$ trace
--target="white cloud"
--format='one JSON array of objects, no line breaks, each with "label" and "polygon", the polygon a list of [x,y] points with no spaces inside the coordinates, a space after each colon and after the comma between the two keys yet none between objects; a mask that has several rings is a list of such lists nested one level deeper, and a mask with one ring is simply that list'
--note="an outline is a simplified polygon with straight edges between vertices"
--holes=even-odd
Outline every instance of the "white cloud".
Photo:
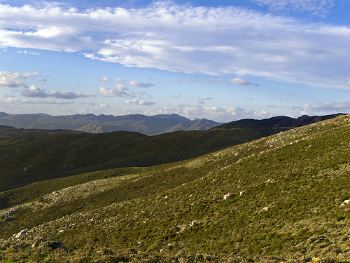
[{"label": "white cloud", "polygon": [[144,112],[144,114],[150,115],[161,114],[171,114],[175,113],[188,118],[205,118],[217,121],[223,122],[227,122],[244,118],[261,118],[270,117],[272,113],[268,113],[264,111],[256,112],[247,110],[240,107],[227,106],[219,107],[211,106],[207,106],[199,104],[195,105],[187,104],[183,104],[179,105],[171,105],[164,107],[156,107],[151,109]]},{"label": "white cloud", "polygon": [[350,39],[350,28],[346,26],[307,23],[280,16],[266,15],[252,11],[233,7],[197,7],[164,3],[156,3],[149,6],[131,9],[123,8],[102,8],[83,10],[46,5],[42,7],[27,5],[17,7],[8,5],[0,4],[0,46],[6,47],[31,48],[71,52],[79,51],[89,58],[134,67],[142,67],[181,72],[195,72],[216,75],[234,74],[244,77],[248,75],[287,81],[338,87],[342,87],[349,77],[348,73],[350,57],[348,50]]},{"label": "white cloud", "polygon": [[214,99],[211,97],[204,97],[206,98],[202,98],[198,99],[198,103],[203,105],[207,103],[209,101]]},{"label": "white cloud", "polygon": [[25,100],[24,100],[18,97],[8,96],[10,97],[6,97],[4,101],[6,103],[11,104],[20,103],[24,103],[27,101]]},{"label": "white cloud", "polygon": [[[129,88],[133,87],[140,88],[149,88],[154,86],[154,84],[133,80],[128,81],[124,79],[120,78],[116,79],[116,81],[113,80],[108,77],[101,77],[99,80],[101,84],[99,88],[99,94],[103,96],[129,97],[136,97],[136,95],[132,92],[130,92]],[[143,92],[139,92],[138,96],[141,98],[147,96],[147,93]],[[136,104],[136,100],[130,100],[131,104],[134,101]]]},{"label": "white cloud", "polygon": [[130,82],[129,80],[129,85],[133,87],[142,88],[150,88],[154,86],[154,84],[150,83],[142,82],[135,80],[131,80]]},{"label": "white cloud", "polygon": [[171,96],[168,98],[173,99],[179,99],[183,96],[180,94],[176,94],[178,95]]},{"label": "white cloud", "polygon": [[[91,96],[86,94],[69,91],[65,92],[55,91],[47,91],[46,89],[42,89],[34,85],[27,84],[31,79],[40,75],[36,72],[14,72],[0,71],[0,87],[16,88],[20,88],[19,92],[23,97],[42,98],[47,98],[68,99],[85,98]],[[46,79],[41,79],[42,82],[46,82]],[[10,101],[13,97],[9,97]]]},{"label": "white cloud", "polygon": [[132,100],[128,100],[124,102],[128,105],[141,106],[154,106],[155,104],[155,103],[150,101],[146,101],[134,99]]},{"label": "white cloud", "polygon": [[252,86],[250,85],[256,86],[257,84],[250,82],[239,77],[237,77],[232,79],[231,78],[230,82],[235,85],[246,86]]},{"label": "white cloud", "polygon": [[34,72],[28,72],[22,73],[18,72],[14,72],[0,71],[0,87],[4,87],[15,88],[22,87],[26,85],[26,80],[27,80],[34,77],[38,75],[38,73]]},{"label": "white cloud", "polygon": [[294,106],[268,105],[269,109],[270,108],[274,110],[274,111],[277,110],[283,114],[289,116],[298,117],[302,115],[319,115],[317,116],[324,115],[342,113],[349,113],[350,115],[350,102],[348,101],[335,101],[331,102],[309,103],[302,105]]},{"label": "white cloud", "polygon": [[55,91],[55,92],[48,91],[44,89],[39,88],[33,85],[32,86],[25,88],[21,93],[21,95],[25,97],[38,98],[52,98],[70,100],[80,98],[86,98],[91,96],[86,94],[73,92],[72,91],[64,92]]},{"label": "white cloud", "polygon": [[314,15],[323,16],[327,15],[334,6],[335,4],[335,0],[252,0],[261,5],[265,5],[273,11],[297,11],[306,12],[310,13]]},{"label": "white cloud", "polygon": [[15,53],[27,55],[39,56],[41,54],[38,52],[36,52],[24,50],[20,50]]},{"label": "white cloud", "polygon": [[340,102],[332,102],[313,104],[305,104],[302,108],[303,112],[301,113],[306,114],[321,114],[344,113],[350,113],[350,102],[348,101],[342,101]]},{"label": "white cloud", "polygon": [[[0,105],[3,104],[16,105],[16,108],[21,107],[22,107],[25,109],[26,105],[70,105],[74,103],[71,101],[65,101],[59,100],[61,101],[49,100],[33,100],[25,98],[10,96],[8,98],[7,96],[4,100],[0,100]],[[22,112],[27,113],[29,113],[25,110],[22,111]]]},{"label": "white cloud", "polygon": [[114,86],[109,88],[102,86],[99,87],[99,94],[103,96],[116,97],[133,97],[135,96],[131,93],[130,93],[128,89],[122,85],[118,85],[118,84]]},{"label": "white cloud", "polygon": [[111,80],[107,77],[102,77],[98,80],[103,83],[108,81]]}]

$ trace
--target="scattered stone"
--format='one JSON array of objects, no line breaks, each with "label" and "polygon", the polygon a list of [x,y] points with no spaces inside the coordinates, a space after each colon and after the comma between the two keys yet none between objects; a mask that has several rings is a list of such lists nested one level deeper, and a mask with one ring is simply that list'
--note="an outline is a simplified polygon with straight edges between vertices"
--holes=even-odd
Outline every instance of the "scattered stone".
[{"label": "scattered stone", "polygon": [[344,200],[342,204],[339,206],[344,207],[350,205],[350,200]]},{"label": "scattered stone", "polygon": [[349,205],[350,204],[350,200],[345,200],[343,203],[347,205]]},{"label": "scattered stone", "polygon": [[28,231],[27,229],[24,229],[22,230],[18,233],[14,235],[14,238],[19,239],[25,235]]},{"label": "scattered stone", "polygon": [[0,219],[2,219],[6,221],[7,220],[11,218],[16,214],[19,209],[18,205],[17,207],[14,207],[4,211],[5,212],[0,213]]},{"label": "scattered stone", "polygon": [[40,246],[38,245],[41,244],[37,241],[35,241],[31,246],[32,248],[36,248]]},{"label": "scattered stone", "polygon": [[23,170],[23,173],[26,173],[30,168],[30,166],[23,168],[22,172]]},{"label": "scattered stone", "polygon": [[227,193],[229,194],[224,195],[223,199],[226,201],[231,195],[231,193]]},{"label": "scattered stone", "polygon": [[268,183],[275,183],[275,180],[273,179],[269,179],[265,182]]},{"label": "scattered stone", "polygon": [[195,220],[193,220],[189,225],[190,229],[191,228],[198,222]]}]

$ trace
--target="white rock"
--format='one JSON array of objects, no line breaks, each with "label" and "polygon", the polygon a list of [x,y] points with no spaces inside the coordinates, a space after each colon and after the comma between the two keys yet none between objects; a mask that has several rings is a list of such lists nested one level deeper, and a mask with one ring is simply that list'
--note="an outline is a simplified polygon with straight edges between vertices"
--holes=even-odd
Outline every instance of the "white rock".
[{"label": "white rock", "polygon": [[350,200],[344,200],[342,204],[341,203],[340,207],[344,207],[350,205]]},{"label": "white rock", "polygon": [[195,220],[193,221],[189,224],[190,229],[192,227],[193,227],[196,222]]},{"label": "white rock", "polygon": [[24,229],[22,230],[18,233],[13,236],[17,239],[19,239],[20,238],[27,233],[27,229]]},{"label": "white rock", "polygon": [[244,191],[241,191],[239,195],[242,196],[244,193]]},{"label": "white rock", "polygon": [[229,194],[224,195],[223,199],[226,201],[231,195],[231,193],[227,193]]}]

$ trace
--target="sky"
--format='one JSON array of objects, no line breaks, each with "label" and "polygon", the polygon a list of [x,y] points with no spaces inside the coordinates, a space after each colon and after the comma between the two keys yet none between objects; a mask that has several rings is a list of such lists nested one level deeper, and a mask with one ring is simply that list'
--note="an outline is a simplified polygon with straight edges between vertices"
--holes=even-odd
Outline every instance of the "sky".
[{"label": "sky", "polygon": [[305,115],[322,115],[341,112],[350,113],[350,0],[235,0],[199,1],[103,0],[97,1],[83,0],[46,1],[0,0],[0,111],[10,113],[45,113],[55,115],[83,114],[87,113],[120,115],[133,114],[179,114],[189,118],[205,118],[223,122],[246,118],[265,118],[279,115],[295,116]]}]

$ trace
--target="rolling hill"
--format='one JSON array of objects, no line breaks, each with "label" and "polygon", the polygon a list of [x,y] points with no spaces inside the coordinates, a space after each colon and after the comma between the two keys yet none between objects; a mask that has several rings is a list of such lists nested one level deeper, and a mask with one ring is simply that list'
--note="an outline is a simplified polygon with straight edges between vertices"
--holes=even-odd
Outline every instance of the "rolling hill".
[{"label": "rolling hill", "polygon": [[212,153],[190,160],[146,168],[115,169],[40,182],[1,193],[1,203],[5,204],[0,212],[0,260],[6,261],[65,262],[259,262],[349,262],[350,248],[350,116],[347,115],[288,131]]},{"label": "rolling hill", "polygon": [[119,131],[130,131],[150,135],[160,134],[170,132],[188,130],[205,130],[219,125],[219,123],[204,119],[199,119],[191,120],[175,114],[167,115],[164,114],[155,116],[135,115],[115,116],[111,115],[95,115],[91,114],[79,115],[53,116],[45,114],[14,114],[0,113],[0,125],[10,126],[18,128],[33,129],[48,129],[53,130],[57,129],[72,130],[94,133],[103,133]]},{"label": "rolling hill", "polygon": [[[28,135],[0,138],[0,191],[18,187],[38,181],[66,176],[86,171],[94,171],[111,168],[139,166],[149,166],[187,159],[204,154],[233,145],[263,137],[275,133],[275,130],[234,129],[230,130],[195,131],[177,132],[153,136],[148,136],[137,133],[127,132],[119,132],[100,134],[48,133],[39,131]],[[14,129],[14,134],[21,133]]]},{"label": "rolling hill", "polygon": [[68,130],[49,130],[29,129],[18,129],[13,127],[0,125],[0,139],[7,139],[16,138],[24,136],[43,136],[55,134],[82,134],[83,132],[74,131]]},{"label": "rolling hill", "polygon": [[[290,129],[294,127],[285,125],[278,127],[271,125],[271,119],[256,121],[260,125],[237,125],[233,128],[219,128],[206,131],[196,131],[176,132],[153,136],[146,136],[142,134],[131,132],[119,132],[100,134],[91,134],[79,132],[59,130],[37,130],[15,129],[10,127],[0,126],[0,191],[7,190],[38,181],[66,176],[78,173],[113,168],[144,166],[149,166],[188,159],[230,146],[257,139]],[[309,122],[335,116],[326,116],[324,117],[308,117]],[[302,123],[307,125],[307,120]]]},{"label": "rolling hill", "polygon": [[259,129],[274,128],[283,130],[284,128],[287,130],[289,129],[303,126],[317,122],[329,119],[342,115],[343,114],[332,114],[334,115],[316,116],[312,116],[304,115],[300,117],[296,118],[289,117],[285,116],[278,116],[267,119],[258,120],[254,119],[244,119],[223,124],[214,128],[216,129],[229,129],[244,128]]}]

